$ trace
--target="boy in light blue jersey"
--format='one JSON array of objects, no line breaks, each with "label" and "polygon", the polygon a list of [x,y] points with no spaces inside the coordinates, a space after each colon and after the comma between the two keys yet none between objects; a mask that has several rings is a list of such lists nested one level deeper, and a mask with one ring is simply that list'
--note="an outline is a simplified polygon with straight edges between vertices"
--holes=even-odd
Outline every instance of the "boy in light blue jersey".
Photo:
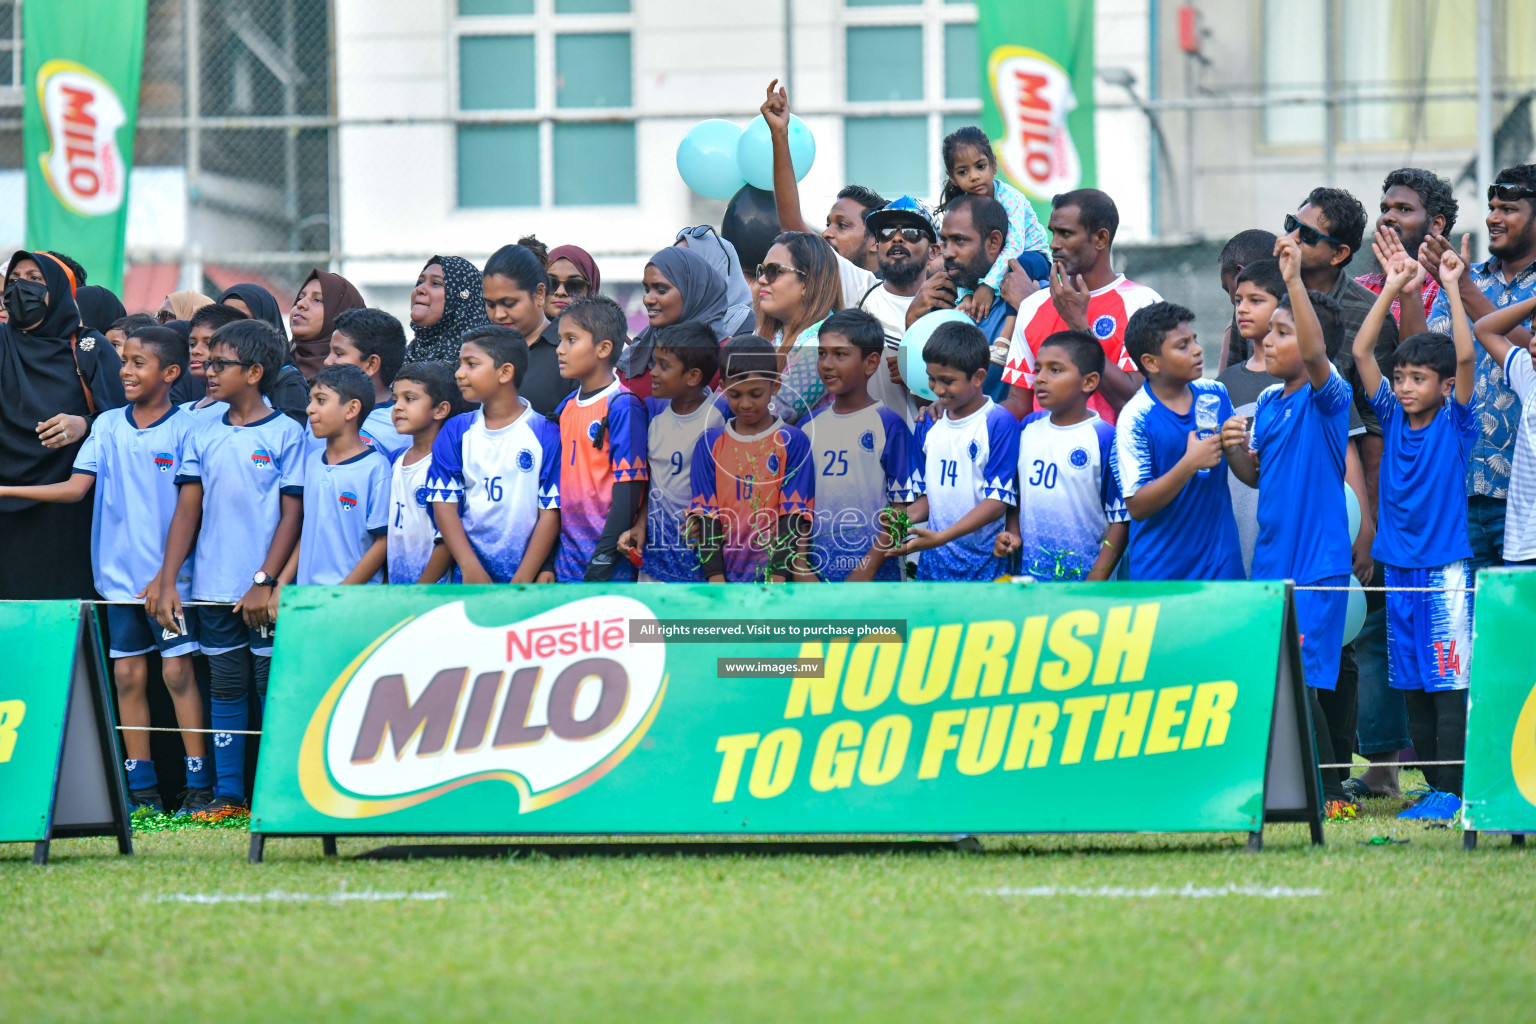
[{"label": "boy in light blue jersey", "polygon": [[393,463],[390,488],[390,509],[387,537],[387,577],[391,584],[437,583],[446,580],[452,561],[438,534],[431,514],[427,477],[431,467],[433,444],[446,423],[465,409],[452,369],[440,362],[419,361],[403,365],[393,383],[393,422],[398,432],[411,441],[410,447],[401,452]]},{"label": "boy in light blue jersey", "polygon": [[[1385,565],[1389,685],[1404,691],[1410,735],[1422,760],[1461,761],[1464,755],[1473,609],[1472,552],[1467,526],[1465,476],[1480,429],[1474,406],[1475,348],[1458,289],[1465,260],[1450,250],[1440,256],[1441,292],[1451,306],[1452,338],[1425,332],[1404,339],[1394,353],[1393,382],[1384,381],[1372,349],[1394,299],[1419,274],[1418,264],[1406,258],[1389,265],[1382,291],[1354,339],[1354,351],[1361,380],[1382,423],[1384,443],[1379,482],[1378,530],[1371,554]],[[1460,809],[1461,765],[1426,767],[1426,779],[1437,791],[1404,812],[1409,817],[1453,818]]]},{"label": "boy in light blue jersey", "polygon": [[308,456],[304,477],[304,519],[299,545],[287,562],[269,601],[269,613],[275,624],[281,587],[293,581],[301,585],[337,585],[382,583],[389,512],[390,460],[359,437],[359,424],[365,420],[372,401],[373,385],[367,374],[353,365],[324,366],[311,383],[311,398],[307,410],[311,433],[326,440],[326,449]]},{"label": "boy in light blue jersey", "polygon": [[436,525],[455,563],[454,582],[484,584],[550,582],[554,580],[553,557],[559,534],[560,435],[558,425],[535,413],[517,391],[528,366],[528,345],[523,335],[514,328],[493,324],[471,329],[462,340],[456,379],[465,400],[481,407],[449,420],[435,441],[426,483]]},{"label": "boy in light blue jersey", "polygon": [[919,424],[913,446],[912,491],[918,496],[907,512],[911,522],[927,522],[927,528],[915,527],[899,552],[903,554],[929,550],[920,563],[920,578],[926,581],[991,581],[1006,573],[1006,561],[994,554],[996,538],[1003,529],[1007,507],[1017,501],[1016,481],[1019,428],[1013,414],[987,397],[983,391],[990,359],[989,345],[983,333],[972,324],[946,323],[935,330],[922,349],[930,386],[938,399],[939,414]]},{"label": "boy in light blue jersey", "polygon": [[652,397],[645,400],[648,415],[647,456],[650,477],[646,516],[619,539],[619,550],[633,560],[638,551],[641,560],[638,582],[702,583],[698,559],[686,541],[685,520],[693,496],[691,472],[693,454],[700,438],[710,430],[722,426],[730,411],[722,412],[716,395],[708,386],[719,370],[720,344],[708,326],[695,321],[686,321],[660,329],[651,377]]},{"label": "boy in light blue jersey", "polygon": [[[1251,441],[1245,417],[1233,415],[1223,425],[1221,439],[1227,462],[1235,477],[1258,489],[1258,531],[1250,577],[1256,580],[1285,580],[1326,590],[1295,590],[1293,598],[1307,687],[1323,692],[1313,704],[1313,725],[1320,756],[1327,763],[1347,762],[1353,754],[1353,735],[1334,735],[1353,714],[1325,698],[1337,689],[1352,558],[1345,499],[1352,389],[1330,362],[1330,351],[1342,343],[1344,328],[1341,308],[1324,294],[1309,295],[1302,280],[1299,242],[1285,235],[1275,243],[1286,294],[1271,316],[1263,347],[1265,371],[1281,380],[1261,393],[1256,403]],[[1324,769],[1325,797],[1344,801],[1346,769]]]},{"label": "boy in light blue jersey", "polygon": [[901,417],[868,395],[868,378],[883,371],[884,330],[877,318],[861,310],[842,310],[824,320],[818,339],[818,374],[832,400],[801,425],[810,442],[816,478],[816,504],[809,569],[827,582],[902,581],[901,559],[886,557],[893,552],[893,541],[881,515],[886,508],[905,509],[914,498],[911,485],[911,434]]},{"label": "boy in light blue jersey", "polygon": [[[1212,580],[1245,578],[1218,428],[1233,415],[1225,386],[1203,378],[1203,354],[1191,325],[1195,315],[1183,306],[1158,301],[1138,310],[1127,323],[1124,342],[1128,354],[1147,381],[1124,406],[1117,420],[1114,456],[1115,474],[1130,515],[1129,574],[1134,580]],[[1203,405],[1210,412],[1204,424],[1198,414]]]},{"label": "boy in light blue jersey", "polygon": [[1042,408],[1020,423],[1017,465],[1018,497],[1007,517],[1007,528],[995,541],[994,554],[1000,557],[1020,556],[1019,572],[1042,581],[1101,581],[1110,579],[1127,544],[1129,518],[1112,470],[1114,428],[1089,407],[1089,398],[1096,393],[1106,362],[1102,344],[1088,332],[1063,331],[1047,336],[1036,353],[1035,402]]},{"label": "boy in light blue jersey", "polygon": [[192,600],[226,606],[202,609],[199,619],[200,643],[209,660],[215,772],[214,798],[205,810],[239,807],[245,802],[243,731],[249,728],[249,695],[252,689],[264,700],[272,650],[270,594],[299,537],[302,519],[303,430],[290,418],[264,402],[263,389],[271,387],[285,362],[286,344],[271,326],[258,320],[240,320],[220,328],[213,336],[206,368],[209,396],[229,404],[225,414],[200,424],[176,480],[181,488],[167,538],[165,561],[157,582],[147,593],[146,609],[167,629],[181,616],[181,599],[174,586],[175,573],[196,543],[199,550],[191,590]]},{"label": "boy in light blue jersey", "polygon": [[[188,346],[175,332],[154,325],[131,332],[123,345],[121,379],[131,405],[101,413],[77,453],[69,480],[51,485],[0,488],[0,496],[51,502],[79,502],[94,488],[92,558],[96,590],[109,602],[137,602],[155,583],[165,561],[165,537],[177,504],[176,476],[190,446],[194,419],[171,403],[168,395],[186,363]],[[109,646],[122,725],[143,727],[151,724],[147,694],[148,652],[159,649],[163,678],[173,700],[179,727],[202,730],[202,708],[190,656],[199,649],[191,628],[162,628],[148,618],[141,604],[112,603],[105,608]],[[129,731],[122,733],[131,806],[163,810],[147,732]],[[202,733],[183,732],[188,790],[178,813],[194,813],[213,799]],[[178,565],[173,584],[185,597],[190,580],[186,565]]]},{"label": "boy in light blue jersey", "polygon": [[177,391],[182,394],[195,384],[197,390],[204,392],[201,396],[181,403],[180,408],[192,414],[200,424],[204,419],[221,417],[227,408],[227,403],[209,397],[205,390],[205,367],[212,335],[224,325],[249,317],[236,308],[218,303],[199,308],[189,321],[188,356],[188,379]]},{"label": "boy in light blue jersey", "polygon": [[[374,403],[359,426],[359,436],[364,443],[384,454],[391,462],[412,443],[410,438],[401,435],[395,428],[392,417],[394,397],[391,385],[404,361],[407,344],[402,324],[387,312],[374,308],[346,310],[337,316],[324,366],[351,365],[361,368],[373,383]],[[309,436],[312,450],[324,447],[325,439],[316,438],[312,430]]]}]

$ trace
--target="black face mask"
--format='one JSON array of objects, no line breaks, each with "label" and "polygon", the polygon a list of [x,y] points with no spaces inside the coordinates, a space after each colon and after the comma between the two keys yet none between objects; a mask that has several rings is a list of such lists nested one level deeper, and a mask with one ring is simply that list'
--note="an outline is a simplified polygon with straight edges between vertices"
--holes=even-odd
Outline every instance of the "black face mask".
[{"label": "black face mask", "polygon": [[22,330],[41,324],[47,314],[47,288],[44,284],[17,277],[6,287],[3,294],[3,302],[12,326]]}]

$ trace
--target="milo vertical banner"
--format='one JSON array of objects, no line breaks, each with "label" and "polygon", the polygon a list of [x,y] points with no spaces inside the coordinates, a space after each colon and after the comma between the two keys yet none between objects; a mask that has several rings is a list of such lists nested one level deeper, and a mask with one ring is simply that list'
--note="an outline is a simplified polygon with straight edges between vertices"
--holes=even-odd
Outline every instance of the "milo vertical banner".
[{"label": "milo vertical banner", "polygon": [[67,252],[87,268],[92,282],[121,292],[128,189],[145,38],[146,0],[34,0],[23,5],[24,73],[24,158],[27,174],[27,247]]},{"label": "milo vertical banner", "polygon": [[978,0],[978,36],[982,74],[983,126],[992,140],[1001,173],[1033,202],[1043,224],[1048,217],[1051,198],[1057,193],[1094,185],[1096,177],[1094,123],[1094,39],[1095,3],[1091,0]]},{"label": "milo vertical banner", "polygon": [[1530,624],[1536,617],[1536,571],[1518,569],[1484,570],[1478,574],[1471,671],[1464,787],[1466,829],[1496,832],[1536,832],[1536,658],[1529,640]]},{"label": "milo vertical banner", "polygon": [[837,833],[1207,830],[1258,831],[1266,820],[1317,820],[1317,776],[1285,586],[1247,582],[1216,584],[973,585],[924,583],[787,586],[296,587],[284,589],[251,824],[260,835],[463,833]]}]

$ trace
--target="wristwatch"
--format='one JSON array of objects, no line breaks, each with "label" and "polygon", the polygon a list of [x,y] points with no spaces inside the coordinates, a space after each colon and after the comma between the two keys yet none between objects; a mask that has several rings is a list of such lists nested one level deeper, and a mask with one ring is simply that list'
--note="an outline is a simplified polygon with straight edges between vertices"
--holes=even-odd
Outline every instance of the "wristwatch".
[{"label": "wristwatch", "polygon": [[275,587],[279,582],[278,578],[267,574],[262,570],[257,570],[252,578],[255,586]]}]

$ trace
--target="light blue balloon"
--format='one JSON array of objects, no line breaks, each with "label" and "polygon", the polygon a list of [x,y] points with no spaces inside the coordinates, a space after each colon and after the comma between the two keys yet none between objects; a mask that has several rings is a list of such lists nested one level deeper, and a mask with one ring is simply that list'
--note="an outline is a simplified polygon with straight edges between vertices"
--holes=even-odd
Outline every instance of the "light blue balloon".
[{"label": "light blue balloon", "polygon": [[908,327],[900,343],[898,351],[898,370],[909,391],[913,394],[931,401],[937,400],[929,385],[925,362],[922,355],[925,344],[937,328],[946,323],[973,323],[969,317],[957,310],[948,309],[932,311],[920,317]]},{"label": "light blue balloon", "polygon": [[689,130],[677,146],[676,163],[680,175],[691,190],[707,198],[725,200],[732,198],[745,182],[738,168],[736,153],[742,130],[732,122],[720,119],[710,119],[701,122]]},{"label": "light blue balloon", "polygon": [[1357,637],[1363,626],[1366,615],[1366,597],[1362,586],[1358,580],[1351,576],[1350,581],[1350,588],[1347,594],[1344,631],[1342,644],[1347,645]]},{"label": "light blue balloon", "polygon": [[1361,526],[1361,512],[1358,499],[1353,490],[1346,484],[1344,489],[1348,519],[1350,540],[1352,545],[1357,540]]},{"label": "light blue balloon", "polygon": [[[771,191],[773,187],[773,157],[770,130],[764,118],[760,115],[751,121],[741,135],[736,152],[739,169],[746,182],[759,189]],[[815,140],[810,130],[798,116],[791,114],[789,119],[788,142],[796,182],[802,180],[812,167],[816,153]]]}]

